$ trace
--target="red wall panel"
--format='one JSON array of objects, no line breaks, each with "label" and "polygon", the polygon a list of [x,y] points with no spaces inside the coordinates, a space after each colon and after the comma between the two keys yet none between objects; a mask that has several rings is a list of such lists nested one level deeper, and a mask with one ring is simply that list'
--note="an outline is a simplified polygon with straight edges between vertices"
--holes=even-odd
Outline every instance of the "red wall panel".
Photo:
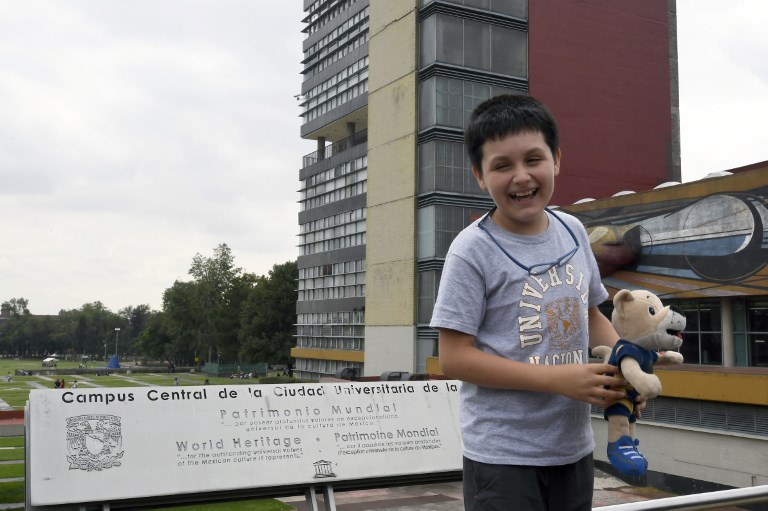
[{"label": "red wall panel", "polygon": [[560,175],[557,180],[553,204],[566,205],[584,197],[605,198],[620,190],[644,191],[670,179],[671,110],[669,56],[669,21],[667,0],[530,0],[529,6],[529,93],[546,103],[558,119],[563,157]]}]

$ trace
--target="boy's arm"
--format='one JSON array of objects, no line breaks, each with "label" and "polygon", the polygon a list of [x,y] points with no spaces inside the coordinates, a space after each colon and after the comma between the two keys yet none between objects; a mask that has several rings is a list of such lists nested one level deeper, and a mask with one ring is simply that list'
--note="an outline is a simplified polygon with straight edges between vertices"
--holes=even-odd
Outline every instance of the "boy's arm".
[{"label": "boy's arm", "polygon": [[607,346],[611,348],[616,344],[620,337],[615,330],[610,320],[604,315],[600,311],[597,307],[590,307],[588,310],[588,320],[589,342],[589,347],[603,346]]},{"label": "boy's arm", "polygon": [[475,345],[475,337],[455,330],[440,328],[439,333],[439,349],[441,368],[446,376],[482,386],[493,388],[549,392],[558,394],[599,406],[608,406],[626,395],[624,391],[612,391],[609,387],[620,386],[626,383],[623,379],[604,375],[608,372],[616,373],[617,367],[607,364],[572,364],[552,365],[530,364],[511,360],[479,350]]}]

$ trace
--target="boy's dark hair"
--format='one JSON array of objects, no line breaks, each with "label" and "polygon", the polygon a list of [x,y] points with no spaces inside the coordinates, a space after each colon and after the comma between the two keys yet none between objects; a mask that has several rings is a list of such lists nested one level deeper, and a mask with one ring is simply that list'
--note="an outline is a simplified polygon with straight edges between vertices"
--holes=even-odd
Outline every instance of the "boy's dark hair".
[{"label": "boy's dark hair", "polygon": [[465,143],[471,164],[482,174],[483,144],[489,140],[499,140],[508,135],[523,132],[537,132],[542,134],[554,157],[559,145],[559,140],[557,124],[552,114],[541,102],[530,96],[506,94],[493,97],[481,103],[474,109],[465,132]]}]

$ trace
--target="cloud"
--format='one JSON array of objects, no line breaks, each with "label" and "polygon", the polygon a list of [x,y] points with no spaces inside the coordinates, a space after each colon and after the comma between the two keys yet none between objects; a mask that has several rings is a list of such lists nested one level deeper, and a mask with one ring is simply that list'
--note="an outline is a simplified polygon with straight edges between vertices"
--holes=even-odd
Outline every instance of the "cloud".
[{"label": "cloud", "polygon": [[682,160],[684,180],[696,179],[709,173],[768,160],[768,152],[762,139],[763,112],[768,111],[768,70],[763,63],[768,59],[768,41],[763,22],[768,16],[768,5],[758,0],[743,0],[726,4],[711,0],[678,0],[678,39]]},{"label": "cloud", "polygon": [[[209,254],[222,241],[232,248],[238,267],[263,276],[273,265],[297,258],[298,173],[302,156],[315,150],[314,143],[299,139],[300,110],[293,97],[301,88],[302,29],[300,5],[293,2],[261,2],[249,0],[67,0],[4,0],[0,5],[0,208],[2,223],[0,300],[25,296],[33,313],[54,313],[100,299],[111,310],[144,303],[159,309],[162,292],[177,279],[188,280],[187,272],[195,253]],[[711,172],[768,159],[764,143],[762,113],[768,111],[768,43],[762,21],[768,18],[768,4],[758,0],[724,3],[714,0],[677,0],[683,176],[687,181]]]},{"label": "cloud", "polygon": [[146,302],[159,309],[161,293],[177,279],[185,279],[194,254],[209,254],[221,242],[230,244],[239,267],[264,275],[274,264],[297,258],[298,171],[303,153],[312,152],[312,144],[299,139],[299,110],[292,94],[300,89],[300,13],[295,6],[271,7],[267,17],[259,3],[241,1],[93,2],[88,1],[48,2],[32,0],[7,2],[0,6],[0,110],[5,113],[0,129],[0,215],[6,221],[0,264],[13,270],[4,281],[0,298],[27,297],[33,313],[52,313],[98,299],[114,310]]}]

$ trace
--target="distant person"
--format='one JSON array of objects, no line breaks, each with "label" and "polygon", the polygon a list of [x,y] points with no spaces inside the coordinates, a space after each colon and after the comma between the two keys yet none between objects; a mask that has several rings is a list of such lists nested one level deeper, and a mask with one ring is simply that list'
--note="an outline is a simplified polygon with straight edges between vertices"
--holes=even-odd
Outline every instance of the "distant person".
[{"label": "distant person", "polygon": [[79,385],[77,380],[73,380],[75,381],[73,382],[71,387],[74,388],[78,388]]},{"label": "distant person", "polygon": [[61,387],[61,383],[60,379],[57,378],[54,383],[54,388],[59,389]]},{"label": "distant person", "polygon": [[7,377],[7,383],[11,383],[12,379],[12,375],[11,372],[8,372]]},{"label": "distant person", "polygon": [[174,385],[179,386],[177,385],[181,385],[181,384],[178,377],[175,377],[174,380]]},{"label": "distant person", "polygon": [[65,380],[62,378],[60,381],[60,387],[58,387],[62,389],[66,388]]},{"label": "distant person", "polygon": [[209,379],[205,379],[204,384],[205,385],[210,385],[210,383]]}]

